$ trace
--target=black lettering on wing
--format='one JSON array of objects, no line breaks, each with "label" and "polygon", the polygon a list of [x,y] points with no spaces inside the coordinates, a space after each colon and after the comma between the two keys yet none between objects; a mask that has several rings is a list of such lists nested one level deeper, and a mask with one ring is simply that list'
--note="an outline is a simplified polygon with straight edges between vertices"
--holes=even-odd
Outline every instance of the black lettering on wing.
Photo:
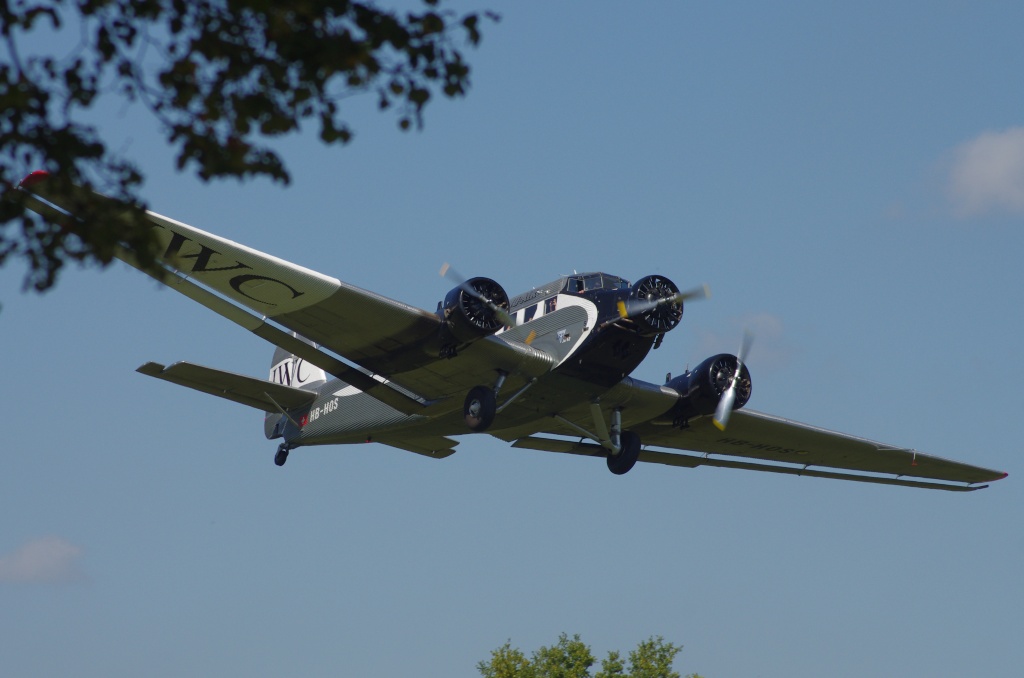
[{"label": "black lettering on wing", "polygon": [[256,297],[243,290],[242,286],[247,283],[255,281],[263,281],[277,284],[286,289],[291,295],[291,299],[297,298],[304,293],[297,290],[287,283],[271,277],[253,274],[243,274],[233,277],[230,281],[230,286],[239,294],[253,301],[270,306],[276,305],[276,303],[264,300]]}]

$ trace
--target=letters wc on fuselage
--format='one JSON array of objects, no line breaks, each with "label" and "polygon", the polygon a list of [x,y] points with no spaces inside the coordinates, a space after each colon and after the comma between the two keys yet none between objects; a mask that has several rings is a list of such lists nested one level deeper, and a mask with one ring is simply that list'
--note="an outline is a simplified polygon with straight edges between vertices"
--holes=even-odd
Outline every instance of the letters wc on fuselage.
[{"label": "letters wc on fuselage", "polygon": [[290,356],[273,364],[270,373],[270,382],[297,388],[308,388],[321,385],[326,382],[326,373],[322,369],[311,364],[300,358],[294,356]]}]

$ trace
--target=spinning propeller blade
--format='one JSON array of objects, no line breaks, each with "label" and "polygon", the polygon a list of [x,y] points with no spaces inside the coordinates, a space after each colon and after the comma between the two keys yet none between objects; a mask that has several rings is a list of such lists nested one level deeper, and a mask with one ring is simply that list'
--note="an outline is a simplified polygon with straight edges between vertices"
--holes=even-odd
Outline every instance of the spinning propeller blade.
[{"label": "spinning propeller blade", "polygon": [[705,285],[664,297],[644,302],[635,303],[627,306],[625,302],[620,301],[617,306],[620,317],[624,319],[631,316],[641,315],[661,305],[668,303],[680,303],[688,300],[705,299],[711,296],[709,285]]},{"label": "spinning propeller blade", "polygon": [[513,327],[516,325],[515,319],[504,309],[496,304],[490,299],[483,295],[469,284],[467,279],[462,276],[446,262],[440,269],[439,275],[448,278],[457,284],[467,295],[478,300],[494,313],[497,318],[506,326]]},{"label": "spinning propeller blade", "polygon": [[717,407],[712,423],[721,431],[725,430],[735,402],[736,386],[742,374],[743,366],[753,338],[749,330],[744,332],[744,334],[739,353],[737,355],[737,365],[728,387],[724,392]]}]

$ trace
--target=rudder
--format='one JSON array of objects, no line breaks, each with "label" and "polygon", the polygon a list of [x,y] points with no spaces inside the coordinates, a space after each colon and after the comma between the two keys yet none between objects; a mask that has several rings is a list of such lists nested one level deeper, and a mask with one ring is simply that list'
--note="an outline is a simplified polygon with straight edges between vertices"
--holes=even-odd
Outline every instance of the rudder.
[{"label": "rudder", "polygon": [[[277,347],[274,353],[271,364],[269,378],[271,382],[305,390],[316,392],[327,382],[327,376],[324,370],[292,354],[284,349]],[[270,439],[280,437],[284,430],[284,425],[287,421],[284,415],[280,413],[268,413],[265,418],[264,429],[266,437]],[[314,343],[296,334],[292,335],[311,345]]]}]

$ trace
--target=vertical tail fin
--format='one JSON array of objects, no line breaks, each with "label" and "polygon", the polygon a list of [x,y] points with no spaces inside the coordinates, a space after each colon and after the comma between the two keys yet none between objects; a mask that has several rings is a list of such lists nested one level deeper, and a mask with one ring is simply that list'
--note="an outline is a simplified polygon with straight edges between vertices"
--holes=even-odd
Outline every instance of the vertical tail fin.
[{"label": "vertical tail fin", "polygon": [[[272,382],[314,392],[326,383],[327,376],[323,369],[309,363],[279,347],[274,352],[270,370],[269,380]],[[281,413],[270,413],[265,416],[264,430],[266,437],[270,439],[281,437],[287,419]],[[294,333],[292,335],[312,345],[314,343]]]}]

